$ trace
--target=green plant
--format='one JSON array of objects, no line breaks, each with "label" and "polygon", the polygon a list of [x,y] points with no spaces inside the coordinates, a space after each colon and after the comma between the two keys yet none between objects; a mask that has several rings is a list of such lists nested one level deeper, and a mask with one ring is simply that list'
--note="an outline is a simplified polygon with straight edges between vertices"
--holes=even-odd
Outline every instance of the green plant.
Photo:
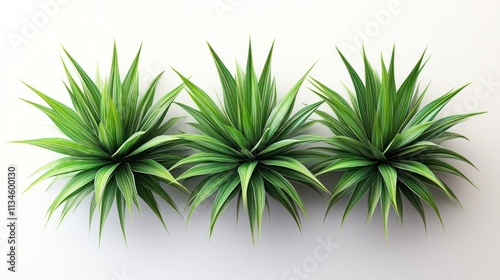
[{"label": "green plant", "polygon": [[180,139],[174,135],[163,135],[179,118],[173,118],[163,123],[164,118],[170,106],[183,87],[179,86],[163,97],[153,105],[154,94],[161,74],[154,79],[143,96],[139,99],[139,78],[138,65],[141,48],[139,50],[124,79],[120,79],[116,46],[113,50],[113,56],[109,78],[102,82],[97,73],[96,82],[92,81],[78,63],[65,51],[67,56],[76,70],[80,86],[62,61],[69,81],[65,86],[70,96],[74,109],[59,102],[28,85],[49,107],[26,101],[47,115],[67,138],[49,138],[21,141],[16,142],[38,146],[67,156],[42,167],[38,172],[46,170],[29,188],[43,180],[54,177],[54,181],[63,178],[70,177],[49,208],[47,214],[49,219],[60,206],[64,205],[60,218],[61,222],[71,210],[76,208],[87,196],[92,195],[90,211],[90,223],[97,208],[100,219],[99,240],[107,216],[115,201],[124,238],[126,238],[124,223],[126,207],[132,215],[132,204],[140,210],[140,198],[148,205],[166,227],[155,195],[161,198],[177,211],[177,207],[165,190],[160,186],[160,182],[164,182],[182,191],[188,191],[176,181],[167,168],[180,159],[176,146]]},{"label": "green plant", "polygon": [[326,102],[335,114],[335,117],[323,111],[316,111],[322,118],[321,122],[335,134],[325,141],[329,146],[323,149],[323,159],[316,164],[315,170],[320,170],[317,175],[333,171],[344,171],[343,175],[337,183],[328,202],[328,211],[343,197],[350,195],[344,214],[343,220],[364,195],[368,192],[368,220],[370,220],[379,201],[380,201],[385,232],[387,236],[387,222],[391,206],[402,221],[403,211],[401,194],[403,194],[420,215],[425,225],[426,221],[422,201],[428,204],[436,213],[441,221],[437,204],[430,189],[434,188],[443,192],[451,199],[459,201],[447,184],[440,179],[436,173],[441,172],[457,175],[472,183],[466,176],[451,164],[441,159],[453,159],[465,162],[473,166],[471,162],[461,155],[443,147],[441,143],[448,140],[465,137],[459,134],[448,132],[449,128],[479,113],[473,113],[449,116],[439,119],[435,119],[438,113],[464,86],[447,93],[420,109],[423,97],[428,87],[419,95],[417,79],[425,64],[423,60],[425,52],[402,84],[396,88],[393,48],[389,69],[381,60],[381,78],[374,70],[363,53],[365,79],[364,83],[343,55],[339,53],[350,75],[355,91],[348,91],[351,105],[339,94],[316,80],[312,81],[316,89],[316,93]]},{"label": "green plant", "polygon": [[301,144],[316,141],[318,137],[301,134],[311,123],[306,121],[322,101],[306,106],[292,115],[293,106],[300,87],[307,75],[303,76],[284,98],[276,103],[276,88],[274,79],[271,75],[272,46],[261,73],[258,78],[253,66],[251,45],[249,46],[246,71],[237,65],[236,76],[231,74],[214,50],[209,46],[218,71],[223,93],[222,109],[201,89],[180,74],[189,94],[199,109],[180,104],[196,121],[192,126],[199,131],[202,135],[182,135],[187,145],[199,152],[179,161],[173,168],[185,165],[194,165],[176,179],[181,180],[204,175],[204,180],[193,190],[188,203],[191,208],[189,215],[203,201],[213,194],[217,193],[212,207],[210,229],[210,235],[218,218],[236,195],[239,209],[240,201],[248,213],[253,240],[255,225],[260,235],[262,216],[267,200],[267,194],[283,205],[293,217],[300,229],[300,219],[297,206],[305,213],[303,204],[295,188],[290,181],[295,181],[317,190],[328,191],[309,170],[298,160],[299,156],[296,148]]}]

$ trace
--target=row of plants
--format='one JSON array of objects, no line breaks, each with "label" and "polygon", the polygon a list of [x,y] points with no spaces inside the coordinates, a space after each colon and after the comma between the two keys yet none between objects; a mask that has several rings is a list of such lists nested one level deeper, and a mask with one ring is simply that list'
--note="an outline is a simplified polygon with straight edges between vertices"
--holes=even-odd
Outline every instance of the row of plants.
[{"label": "row of plants", "polygon": [[[473,164],[464,156],[441,145],[444,141],[467,137],[448,131],[451,127],[479,113],[461,114],[437,118],[438,113],[464,86],[447,93],[425,105],[422,101],[427,89],[419,90],[418,77],[426,62],[424,53],[403,82],[397,87],[394,48],[388,66],[382,58],[379,73],[374,69],[363,51],[364,71],[361,76],[339,52],[352,81],[353,90],[346,88],[348,100],[338,92],[305,73],[290,90],[280,98],[276,89],[276,82],[271,72],[272,46],[260,74],[255,71],[250,44],[245,67],[237,65],[233,74],[209,45],[220,80],[222,92],[221,101],[216,101],[188,78],[176,71],[183,83],[154,102],[155,91],[162,73],[155,78],[143,94],[139,92],[139,66],[140,49],[124,77],[119,72],[117,50],[114,46],[110,75],[103,79],[98,75],[94,81],[72,56],[64,49],[69,63],[62,61],[68,78],[64,85],[72,101],[72,108],[28,85],[47,105],[43,105],[25,100],[48,116],[65,137],[58,137],[19,141],[53,151],[65,156],[40,168],[41,174],[29,188],[46,179],[64,180],[63,186],[48,209],[48,219],[59,212],[61,221],[90,196],[90,224],[96,214],[99,218],[99,240],[107,217],[112,208],[116,208],[124,238],[126,214],[132,215],[133,208],[149,207],[166,229],[160,206],[164,201],[180,214],[176,203],[168,193],[173,189],[189,194],[189,216],[205,200],[213,198],[209,231],[212,235],[216,221],[232,201],[237,201],[237,212],[241,207],[248,215],[253,240],[260,233],[263,214],[270,198],[280,202],[301,229],[301,215],[308,216],[297,189],[305,186],[328,196],[326,214],[345,196],[347,200],[342,221],[362,198],[366,196],[369,221],[379,204],[386,235],[390,210],[403,219],[403,198],[412,205],[426,224],[425,203],[441,218],[432,189],[438,190],[458,202],[453,190],[438,176],[441,172],[457,175],[472,183],[465,175],[446,159],[451,159]],[[180,118],[166,118],[167,111],[181,92],[187,92],[194,102],[194,107],[176,102],[196,121],[190,124],[199,134],[177,133],[170,129]],[[294,113],[294,106],[300,88],[307,79],[311,85],[309,90],[320,97],[321,101],[304,106]],[[308,128],[316,124],[328,128],[333,134],[329,137],[308,134]],[[320,182],[318,175],[340,171],[341,177],[335,184]],[[186,188],[188,179],[202,178],[193,189]],[[329,110],[317,109],[324,103]],[[310,118],[315,113],[319,119]]]}]

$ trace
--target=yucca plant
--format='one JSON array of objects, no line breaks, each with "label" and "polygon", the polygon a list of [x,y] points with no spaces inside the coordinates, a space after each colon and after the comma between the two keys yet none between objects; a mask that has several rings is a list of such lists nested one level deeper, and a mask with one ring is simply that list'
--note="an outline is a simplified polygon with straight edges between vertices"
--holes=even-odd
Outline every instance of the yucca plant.
[{"label": "yucca plant", "polygon": [[344,214],[342,222],[363,196],[368,195],[368,222],[380,202],[385,232],[387,236],[387,223],[391,206],[399,217],[403,218],[403,209],[402,194],[409,201],[420,215],[425,225],[426,221],[423,202],[428,204],[435,212],[442,223],[438,208],[431,189],[436,189],[445,193],[450,199],[459,201],[450,187],[437,174],[441,172],[457,175],[472,183],[460,170],[442,159],[453,159],[465,162],[473,166],[471,162],[463,156],[442,146],[443,141],[466,137],[462,135],[447,131],[453,126],[479,113],[460,114],[439,118],[435,118],[441,110],[464,86],[445,94],[420,109],[427,87],[419,94],[417,79],[424,66],[424,53],[403,83],[397,88],[395,79],[394,48],[388,70],[382,58],[381,65],[381,76],[374,70],[363,51],[364,67],[364,82],[339,50],[339,53],[350,75],[354,88],[354,92],[348,91],[350,104],[339,94],[316,80],[312,80],[317,93],[333,111],[334,115],[318,110],[321,121],[335,135],[325,140],[328,147],[323,148],[323,160],[318,161],[315,167],[319,174],[335,171],[344,172],[334,188],[328,203],[328,211],[343,197],[350,195]]},{"label": "yucca plant", "polygon": [[317,102],[307,106],[292,115],[292,111],[298,91],[307,74],[303,76],[289,92],[278,103],[275,81],[271,74],[271,61],[273,46],[270,50],[260,76],[256,74],[253,63],[251,45],[249,45],[246,70],[237,65],[236,74],[233,76],[215,52],[209,45],[222,85],[223,103],[220,107],[201,89],[179,73],[198,109],[186,105],[180,104],[197,122],[192,124],[202,135],[183,134],[187,146],[199,151],[178,162],[173,168],[186,165],[193,166],[176,178],[181,181],[202,175],[202,180],[193,191],[189,199],[190,213],[202,202],[212,195],[216,193],[211,212],[210,235],[218,218],[234,198],[238,200],[237,210],[241,203],[248,214],[253,241],[255,228],[260,233],[262,218],[268,196],[281,203],[292,216],[300,229],[300,218],[297,206],[306,213],[302,202],[292,182],[298,182],[316,190],[327,191],[320,181],[297,159],[296,150],[299,145],[316,141],[318,137],[303,135],[304,131],[310,124],[308,118],[322,102]]},{"label": "yucca plant", "polygon": [[120,78],[117,53],[115,44],[109,77],[103,81],[98,74],[95,83],[68,52],[64,50],[77,74],[76,78],[70,72],[63,61],[68,81],[65,85],[72,102],[73,109],[29,86],[49,107],[26,101],[47,115],[66,137],[45,138],[17,142],[38,146],[66,156],[46,165],[39,170],[45,172],[32,183],[30,187],[48,178],[70,178],[64,185],[47,212],[48,219],[62,206],[60,221],[86,198],[91,195],[90,224],[96,209],[100,218],[99,229],[99,240],[107,216],[114,202],[118,211],[121,228],[125,239],[125,218],[126,208],[132,214],[133,203],[140,210],[140,198],[144,201],[165,225],[156,196],[159,197],[177,211],[177,206],[160,184],[166,183],[182,191],[188,191],[178,183],[167,169],[181,158],[176,147],[180,139],[174,135],[162,135],[178,121],[178,117],[163,121],[170,106],[183,87],[179,86],[153,104],[156,87],[162,74],[158,75],[150,84],[143,96],[139,98],[139,73],[138,68],[140,48],[124,79]]}]

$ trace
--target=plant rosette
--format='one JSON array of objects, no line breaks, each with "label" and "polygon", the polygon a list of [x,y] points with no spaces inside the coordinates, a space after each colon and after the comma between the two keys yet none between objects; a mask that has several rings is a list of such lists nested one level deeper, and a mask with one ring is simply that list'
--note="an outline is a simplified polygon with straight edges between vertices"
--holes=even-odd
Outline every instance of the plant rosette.
[{"label": "plant rosette", "polygon": [[235,76],[230,72],[213,49],[209,46],[219,74],[223,95],[223,103],[220,107],[200,88],[180,74],[192,99],[198,109],[180,104],[197,122],[190,124],[202,134],[198,135],[188,134],[182,136],[188,147],[195,149],[197,153],[179,161],[173,168],[187,165],[192,166],[176,179],[185,180],[196,177],[204,178],[192,192],[189,199],[190,215],[198,205],[209,197],[215,195],[211,213],[211,219],[209,231],[211,236],[216,221],[233,199],[237,200],[237,211],[241,203],[248,214],[253,241],[255,228],[260,235],[263,213],[269,197],[279,202],[293,217],[300,229],[301,225],[298,207],[305,214],[304,206],[293,182],[297,182],[316,190],[328,191],[300,160],[301,152],[298,147],[303,144],[319,141],[320,137],[304,134],[304,130],[312,124],[308,119],[322,101],[304,107],[294,114],[292,112],[297,94],[302,83],[307,78],[307,72],[286,95],[278,103],[275,80],[271,75],[272,46],[260,75],[256,74],[253,63],[251,46],[249,46],[247,62],[245,71],[238,64]]},{"label": "plant rosette", "polygon": [[116,47],[113,50],[113,56],[109,78],[103,81],[98,74],[95,83],[70,54],[65,50],[67,56],[75,70],[81,84],[77,83],[74,77],[63,62],[68,81],[65,86],[72,102],[73,109],[29,86],[49,107],[46,107],[30,101],[25,101],[45,113],[66,137],[47,138],[21,141],[16,142],[35,145],[66,156],[42,167],[38,172],[45,171],[27,189],[46,179],[52,178],[56,181],[64,178],[68,178],[47,212],[48,219],[62,206],[60,221],[64,219],[69,212],[77,208],[86,197],[91,196],[90,215],[90,224],[97,209],[99,218],[99,241],[107,217],[114,202],[118,211],[121,228],[125,239],[125,214],[127,208],[131,216],[134,203],[140,212],[140,200],[144,201],[157,216],[166,228],[157,199],[158,196],[178,212],[176,204],[160,183],[166,183],[183,192],[188,192],[172,175],[168,169],[182,157],[177,147],[181,140],[177,135],[163,135],[180,119],[175,117],[163,122],[170,106],[183,87],[179,86],[164,96],[157,103],[153,102],[157,84],[162,74],[158,75],[151,83],[143,96],[139,98],[139,75],[138,66],[141,46],[123,81],[120,77]]},{"label": "plant rosette", "polygon": [[314,165],[317,175],[335,171],[344,173],[336,184],[329,199],[327,214],[334,205],[344,197],[350,196],[341,222],[364,195],[368,195],[368,220],[370,220],[379,202],[386,236],[388,219],[391,207],[399,217],[403,218],[403,208],[402,195],[406,198],[420,215],[426,226],[426,221],[423,203],[427,203],[435,212],[442,223],[438,207],[430,189],[436,189],[446,194],[451,200],[459,201],[450,187],[437,175],[441,172],[457,175],[472,183],[460,170],[442,159],[452,159],[462,161],[474,166],[467,158],[441,145],[445,141],[460,138],[467,139],[465,136],[447,131],[453,126],[471,117],[482,113],[472,113],[436,118],[437,115],[448,102],[466,86],[450,91],[421,108],[423,98],[428,86],[419,94],[417,79],[424,66],[424,53],[403,83],[397,88],[395,79],[394,48],[388,70],[382,58],[381,65],[381,76],[374,70],[363,51],[365,81],[364,82],[343,55],[339,53],[350,75],[354,88],[354,92],[348,90],[350,104],[339,93],[316,80],[312,79],[315,91],[333,111],[334,115],[318,109],[317,114],[322,118],[320,122],[330,129],[334,135],[324,141],[329,146],[320,148],[323,153],[323,159]]}]

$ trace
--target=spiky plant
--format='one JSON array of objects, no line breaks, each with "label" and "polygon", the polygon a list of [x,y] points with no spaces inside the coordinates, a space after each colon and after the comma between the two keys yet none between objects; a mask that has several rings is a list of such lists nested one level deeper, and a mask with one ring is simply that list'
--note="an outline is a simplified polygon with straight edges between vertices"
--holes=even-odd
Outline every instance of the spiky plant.
[{"label": "spiky plant", "polygon": [[339,53],[350,75],[354,88],[354,92],[347,90],[351,100],[350,104],[338,93],[314,79],[315,92],[330,106],[335,116],[320,110],[316,111],[322,118],[321,122],[335,134],[324,142],[330,145],[324,149],[323,159],[315,167],[319,174],[335,171],[344,171],[343,175],[337,183],[328,202],[328,211],[343,197],[350,195],[344,214],[343,220],[362,197],[368,194],[368,221],[371,219],[377,205],[380,202],[385,232],[387,236],[387,223],[391,205],[399,217],[403,218],[403,208],[402,195],[406,197],[420,215],[425,225],[426,221],[423,202],[428,204],[441,220],[438,207],[430,189],[436,189],[445,193],[450,199],[459,201],[452,190],[436,173],[442,172],[457,175],[472,183],[467,177],[454,166],[442,159],[453,159],[465,162],[473,166],[465,157],[440,145],[443,141],[466,137],[447,131],[453,126],[479,113],[472,113],[448,116],[440,119],[435,117],[441,110],[464,86],[445,94],[421,108],[422,100],[428,87],[419,94],[417,79],[424,66],[424,53],[403,83],[399,87],[395,85],[394,48],[388,70],[381,60],[381,78],[372,67],[363,51],[364,67],[364,82],[339,50]]},{"label": "spiky plant", "polygon": [[309,125],[308,118],[322,102],[318,102],[307,106],[292,115],[292,111],[298,91],[307,74],[302,77],[283,99],[276,103],[276,88],[275,81],[271,74],[271,61],[273,46],[270,50],[260,76],[256,74],[253,63],[251,46],[249,45],[246,70],[237,65],[236,75],[232,75],[216,53],[209,45],[210,51],[215,62],[221,82],[223,95],[223,103],[220,108],[204,91],[180,74],[189,94],[199,109],[180,104],[197,122],[192,124],[202,135],[183,135],[187,145],[198,152],[178,162],[173,168],[185,165],[194,165],[179,176],[178,181],[200,176],[205,177],[192,192],[189,201],[190,215],[197,206],[213,194],[216,194],[211,213],[210,233],[211,235],[216,221],[232,200],[237,196],[238,210],[241,201],[248,214],[253,240],[255,227],[260,234],[262,216],[267,200],[267,195],[281,203],[292,216],[300,229],[300,218],[297,206],[305,213],[303,204],[292,181],[299,182],[314,189],[327,191],[314,175],[299,161],[294,153],[299,145],[317,140],[317,137],[302,134]]},{"label": "spiky plant", "polygon": [[127,207],[131,215],[134,203],[140,212],[140,198],[144,201],[165,225],[156,196],[161,198],[177,211],[177,207],[160,183],[164,182],[182,191],[188,191],[178,183],[167,169],[180,158],[175,146],[180,142],[176,135],[163,135],[179,118],[173,118],[164,122],[165,116],[170,106],[183,87],[179,86],[153,104],[156,87],[161,73],[152,81],[143,96],[139,98],[139,73],[138,68],[140,48],[124,79],[120,79],[116,46],[113,50],[113,56],[109,78],[102,82],[98,73],[95,83],[65,49],[66,55],[76,70],[78,83],[63,62],[68,81],[65,85],[72,102],[73,109],[29,86],[49,107],[26,101],[47,115],[66,137],[45,138],[17,142],[38,146],[66,156],[42,167],[38,172],[46,170],[30,187],[48,178],[69,178],[47,211],[48,220],[62,206],[60,221],[86,198],[91,195],[90,224],[96,208],[99,215],[99,240],[107,216],[115,201],[122,231],[125,238],[125,214]]}]

